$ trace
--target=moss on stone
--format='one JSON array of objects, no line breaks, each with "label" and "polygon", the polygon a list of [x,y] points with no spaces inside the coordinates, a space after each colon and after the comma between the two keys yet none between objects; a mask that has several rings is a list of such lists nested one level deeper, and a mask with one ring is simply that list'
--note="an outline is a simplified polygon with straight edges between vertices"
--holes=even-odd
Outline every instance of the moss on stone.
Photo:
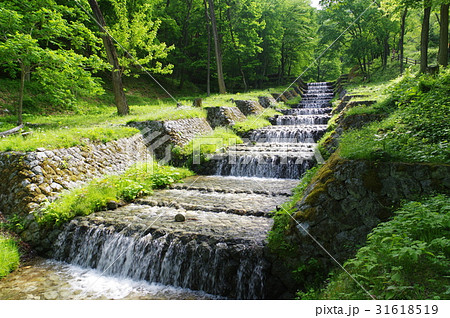
[{"label": "moss on stone", "polygon": [[299,211],[294,215],[294,219],[301,222],[311,220],[316,216],[317,212],[317,207],[311,207],[304,210]]},{"label": "moss on stone", "polygon": [[305,203],[309,205],[311,205],[315,203],[321,194],[326,193],[326,189],[325,185],[321,184],[316,184],[309,194],[307,196],[305,199]]}]

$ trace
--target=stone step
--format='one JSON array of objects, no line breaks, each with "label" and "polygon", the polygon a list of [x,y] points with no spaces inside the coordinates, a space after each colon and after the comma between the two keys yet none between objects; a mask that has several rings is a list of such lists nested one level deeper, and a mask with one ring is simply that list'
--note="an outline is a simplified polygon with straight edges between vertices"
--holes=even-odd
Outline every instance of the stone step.
[{"label": "stone step", "polygon": [[[269,218],[221,213],[212,213],[200,210],[192,210],[186,211],[169,207],[150,206],[138,204],[130,204],[112,211],[97,212],[90,215],[71,221],[79,227],[100,227],[106,229],[111,233],[113,232],[128,236],[138,235],[143,237],[147,233],[153,233],[158,232],[163,235],[168,233],[172,233],[177,236],[189,235],[193,235],[233,241],[237,242],[248,241],[261,243],[265,241],[267,234],[271,227],[273,220]],[[178,214],[182,214],[186,217],[184,222],[176,222],[174,217]]]},{"label": "stone step", "polygon": [[257,142],[284,143],[309,142],[317,142],[323,135],[327,129],[327,125],[280,125],[278,126],[270,126],[266,127],[253,131],[250,137],[250,140]]},{"label": "stone step", "polygon": [[271,119],[272,124],[277,125],[292,125],[297,124],[297,125],[301,124],[308,125],[321,125],[326,124],[331,117],[329,114],[317,114],[313,115],[277,115]]},{"label": "stone step", "polygon": [[231,165],[235,161],[239,160],[243,164],[247,164],[254,160],[258,161],[260,165],[261,164],[286,164],[289,162],[295,162],[305,160],[312,160],[314,157],[314,152],[312,151],[297,152],[279,151],[272,151],[268,150],[264,151],[234,151],[230,150],[225,153],[212,155],[210,160],[222,160],[226,159]]},{"label": "stone step", "polygon": [[324,114],[328,114],[332,112],[332,108],[331,107],[328,107],[324,108],[300,108],[282,109],[277,110],[285,115],[305,115]]},{"label": "stone step", "polygon": [[320,102],[302,102],[298,104],[290,106],[294,109],[300,108],[304,109],[309,108],[329,108],[333,105],[329,102],[327,101],[324,101]]},{"label": "stone step", "polygon": [[236,151],[247,151],[254,152],[258,151],[289,152],[309,152],[314,151],[315,143],[250,143],[248,144],[239,144],[233,147],[230,147],[229,150]]},{"label": "stone step", "polygon": [[135,201],[135,204],[154,206],[167,207],[189,210],[198,210],[208,212],[221,212],[240,215],[248,215],[270,217],[273,215],[272,211],[278,206],[286,202],[289,198],[282,195],[276,196],[259,194],[210,192],[206,190],[176,189],[170,189],[157,191],[152,195]]},{"label": "stone step", "polygon": [[184,183],[178,183],[171,185],[171,188],[178,189],[205,190],[209,192],[234,193],[259,194],[278,196],[288,196],[292,195],[292,189],[298,185],[299,180],[295,179],[275,179],[239,177],[204,176],[195,176],[184,179]]}]

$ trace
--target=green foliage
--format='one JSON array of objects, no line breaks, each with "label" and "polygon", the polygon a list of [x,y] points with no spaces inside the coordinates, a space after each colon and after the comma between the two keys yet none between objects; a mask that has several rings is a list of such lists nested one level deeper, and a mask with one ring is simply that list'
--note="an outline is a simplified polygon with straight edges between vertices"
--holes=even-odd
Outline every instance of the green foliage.
[{"label": "green foliage", "polygon": [[[107,24],[110,28],[112,35],[122,45],[118,47],[119,61],[122,73],[126,75],[131,75],[133,70],[137,67],[137,63],[144,66],[146,70],[152,73],[168,74],[172,73],[173,65],[169,64],[163,66],[162,62],[167,56],[170,51],[174,49],[173,45],[169,47],[163,42],[160,42],[157,38],[157,33],[161,23],[159,19],[152,18],[154,9],[153,1],[107,0],[113,11],[108,16]],[[139,73],[135,71],[133,76],[139,76]]]},{"label": "green foliage", "polygon": [[[378,299],[450,299],[450,272],[450,206],[449,195],[437,195],[418,201],[408,202],[396,212],[392,220],[381,224],[368,235],[367,245],[358,251],[356,257],[346,262],[345,267],[368,291]],[[333,277],[322,295],[326,299],[364,299],[368,298],[367,294],[344,272]]]},{"label": "green foliage", "polygon": [[19,266],[20,258],[19,250],[16,243],[13,239],[6,236],[2,233],[0,233],[0,279],[4,277]]},{"label": "green foliage", "polygon": [[285,102],[285,104],[290,105],[296,105],[300,103],[302,98],[301,96],[297,96],[293,98],[292,99]]},{"label": "green foliage", "polygon": [[189,170],[185,169],[166,166],[160,166],[156,164],[144,164],[136,165],[130,168],[124,173],[120,175],[113,175],[100,179],[96,179],[90,182],[85,186],[64,192],[57,200],[42,207],[36,214],[36,218],[39,224],[47,227],[58,226],[78,216],[88,215],[94,212],[106,209],[108,201],[122,202],[121,201],[129,202],[140,196],[151,194],[154,188],[163,188],[172,183],[193,174]]},{"label": "green foliage", "polygon": [[414,162],[427,162],[450,163],[450,122],[448,112],[450,105],[449,95],[450,79],[450,70],[445,70],[437,76],[425,76],[415,77],[408,74],[390,88],[390,94],[385,101],[371,107],[370,112],[387,113],[391,116],[382,121],[372,123],[359,130],[355,130],[344,133],[341,140],[341,155],[347,158],[355,159],[392,160]]},{"label": "green foliage", "polygon": [[[78,11],[63,5],[58,5],[54,0],[30,0],[25,3],[15,0],[2,0],[0,14],[0,63],[14,78],[19,72],[23,78],[32,73],[32,81],[39,83],[40,95],[46,98],[48,103],[59,105],[64,105],[68,108],[72,107],[76,96],[91,96],[104,93],[99,80],[93,77],[94,73],[107,67],[95,54],[97,47],[97,41],[94,36],[84,24],[87,17]],[[86,54],[80,49],[90,46],[91,54]],[[23,91],[18,92],[23,98]]]},{"label": "green foliage", "polygon": [[244,135],[252,130],[258,129],[263,127],[270,126],[271,124],[267,119],[261,116],[257,115],[251,115],[247,117],[247,119],[241,122],[238,122],[233,125],[233,130],[234,130],[240,135]]},{"label": "green foliage", "polygon": [[302,198],[305,190],[319,169],[321,167],[317,166],[310,169],[301,177],[300,182],[293,190],[293,195],[289,201],[281,205],[281,208],[275,211],[274,220],[274,224],[268,236],[268,245],[271,250],[281,256],[290,256],[294,250],[294,246],[287,241],[285,237],[286,232],[292,219],[292,215],[295,211],[295,206]]},{"label": "green foliage", "polygon": [[4,230],[17,233],[21,232],[24,228],[25,226],[25,221],[24,217],[18,215],[18,214],[14,214],[7,218],[5,222],[0,222],[0,234],[2,229],[3,230]]}]

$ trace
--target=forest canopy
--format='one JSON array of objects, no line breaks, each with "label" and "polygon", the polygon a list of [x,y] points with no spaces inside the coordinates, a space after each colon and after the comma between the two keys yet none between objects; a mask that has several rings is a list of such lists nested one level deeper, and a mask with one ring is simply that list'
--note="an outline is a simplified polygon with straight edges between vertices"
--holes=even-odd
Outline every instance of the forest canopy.
[{"label": "forest canopy", "polygon": [[[78,96],[94,96],[102,93],[112,74],[118,82],[125,76],[140,77],[146,72],[152,76],[169,80],[179,89],[192,85],[205,92],[234,92],[267,87],[288,83],[300,75],[306,80],[324,81],[336,79],[340,74],[353,72],[369,80],[375,67],[385,68],[389,59],[400,59],[399,68],[403,71],[408,65],[403,61],[405,57],[420,62],[421,71],[426,71],[429,64],[448,64],[448,0],[379,0],[321,0],[321,9],[314,8],[308,0],[28,0],[0,0],[0,77],[21,79],[19,109],[26,98],[26,87],[34,84],[52,105],[70,108]],[[128,113],[125,96],[118,95],[123,89],[121,82],[115,99],[124,98],[119,114]]]}]

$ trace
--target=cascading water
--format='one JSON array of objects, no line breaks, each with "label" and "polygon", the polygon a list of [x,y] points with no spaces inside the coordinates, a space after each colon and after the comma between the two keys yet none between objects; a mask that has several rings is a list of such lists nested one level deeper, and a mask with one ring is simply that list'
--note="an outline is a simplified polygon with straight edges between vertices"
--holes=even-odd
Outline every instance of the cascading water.
[{"label": "cascading water", "polygon": [[[329,83],[311,83],[299,104],[294,105],[292,109],[282,110],[283,115],[274,116],[271,121],[273,125],[253,131],[250,136],[249,143],[236,150],[232,148],[227,153],[214,156],[215,164],[215,175],[246,176],[276,178],[298,178],[315,163],[313,147],[306,151],[298,151],[298,145],[307,144],[312,145],[322,137],[327,128],[327,123],[330,118],[331,106],[330,101],[333,97],[333,91]],[[284,147],[263,147],[268,143],[272,144],[285,145]],[[296,151],[288,151],[293,148]]]},{"label": "cascading water", "polygon": [[[115,211],[114,220],[100,213],[84,218],[82,222],[75,220],[69,224],[61,235],[64,239],[59,241],[54,257],[79,266],[95,268],[106,275],[130,278],[138,281],[143,280],[172,286],[192,289],[236,299],[263,299],[265,276],[270,264],[262,257],[265,232],[271,227],[270,219],[265,218],[249,217],[244,221],[241,216],[222,213],[211,213],[200,211],[193,211],[189,214],[191,218],[202,219],[204,227],[201,232],[188,223],[178,224],[169,230],[166,222],[174,225],[173,218],[178,211],[172,208],[132,206],[130,212],[130,206]],[[218,222],[233,224],[233,230],[218,226]],[[222,230],[220,234],[209,232]],[[250,290],[249,285],[255,286]]]},{"label": "cascading water", "polygon": [[[74,273],[84,272],[79,268],[87,268],[85,272],[96,270],[95,278],[104,276],[162,285],[184,288],[182,294],[191,294],[185,289],[205,292],[217,296],[238,299],[262,299],[280,296],[283,291],[272,289],[277,283],[271,280],[272,264],[265,259],[266,237],[273,223],[270,212],[277,206],[287,201],[303,172],[314,164],[314,153],[315,143],[326,130],[326,121],[331,110],[329,100],[333,96],[329,83],[311,83],[301,102],[291,109],[283,110],[283,115],[273,119],[275,125],[254,131],[250,138],[250,143],[230,148],[227,153],[214,156],[216,176],[193,177],[184,183],[173,185],[171,189],[157,192],[151,196],[112,211],[98,212],[85,217],[77,218],[66,224],[54,247],[54,259],[75,265]],[[175,215],[182,213],[185,218],[185,222],[175,222]],[[192,297],[212,297],[196,294]],[[54,299],[51,294],[47,299]]]}]

